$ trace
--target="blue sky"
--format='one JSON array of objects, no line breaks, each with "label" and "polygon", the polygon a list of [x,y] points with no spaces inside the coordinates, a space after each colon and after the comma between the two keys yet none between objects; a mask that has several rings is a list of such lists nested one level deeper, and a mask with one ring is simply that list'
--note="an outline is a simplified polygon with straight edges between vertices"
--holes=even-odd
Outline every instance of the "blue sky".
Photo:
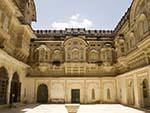
[{"label": "blue sky", "polygon": [[65,29],[66,27],[71,28],[69,27],[77,28],[79,27],[89,29],[114,29],[116,25],[117,25],[121,18],[125,13],[130,5],[132,1],[133,0],[35,0],[36,4],[37,14],[37,22],[32,24],[33,28],[36,29]]}]

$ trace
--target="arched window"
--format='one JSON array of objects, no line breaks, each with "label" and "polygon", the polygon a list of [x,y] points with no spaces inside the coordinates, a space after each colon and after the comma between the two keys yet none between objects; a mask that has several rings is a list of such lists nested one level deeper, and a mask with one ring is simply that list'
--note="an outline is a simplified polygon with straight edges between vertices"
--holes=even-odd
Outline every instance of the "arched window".
[{"label": "arched window", "polygon": [[37,49],[36,47],[34,54],[35,53],[34,57],[39,61],[42,62],[46,60],[48,60],[49,56],[50,49],[49,51],[49,48],[45,45],[44,44],[40,45]]},{"label": "arched window", "polygon": [[107,100],[110,100],[111,99],[110,90],[108,87],[107,92]]},{"label": "arched window", "polygon": [[84,51],[81,51],[80,55],[80,59],[84,59]]},{"label": "arched window", "polygon": [[105,53],[103,52],[101,52],[101,58],[104,62],[105,60]]},{"label": "arched window", "polygon": [[111,50],[107,50],[106,54],[107,56],[107,61],[112,62],[113,58],[112,48]]},{"label": "arched window", "polygon": [[17,102],[21,101],[20,100],[21,90],[21,83],[19,79],[19,76],[17,72],[16,71],[13,75],[11,83],[11,87],[10,98],[10,103]]},{"label": "arched window", "polygon": [[140,30],[138,30],[139,32],[138,31],[139,35],[140,41],[142,38],[143,33],[144,35],[143,28],[143,21],[140,21],[138,29]]},{"label": "arched window", "polygon": [[143,36],[148,30],[148,21],[145,15],[146,14],[141,14],[140,19],[139,17],[138,30],[139,36],[139,40],[142,40]]},{"label": "arched window", "polygon": [[86,60],[86,46],[87,44],[85,40],[80,37],[75,37],[71,38],[65,41],[64,43],[65,49],[64,47],[65,51],[65,60],[67,61],[71,61],[76,62],[81,61],[82,62]]},{"label": "arched window", "polygon": [[132,44],[132,48],[133,47],[137,44],[135,43],[139,41],[136,41],[135,36],[133,32],[131,32],[129,38],[130,36],[130,40]]},{"label": "arched window", "polygon": [[91,95],[93,101],[94,99],[95,101],[95,91],[93,87],[92,92],[92,97]]},{"label": "arched window", "polygon": [[92,50],[90,53],[91,58],[90,56],[91,60],[98,60],[98,52],[96,50]]},{"label": "arched window", "polygon": [[71,55],[70,52],[67,52],[67,60],[70,60],[71,59]]},{"label": "arched window", "polygon": [[146,17],[145,16],[143,23],[143,30],[145,31],[143,31],[145,34],[148,30],[148,21]]},{"label": "arched window", "polygon": [[48,57],[48,52],[46,52],[45,54],[45,58],[47,61]]},{"label": "arched window", "polygon": [[39,52],[40,60],[40,61],[44,61],[45,59],[45,52],[46,52],[44,48],[43,48],[39,51],[40,53]]},{"label": "arched window", "polygon": [[33,59],[38,61],[39,59],[39,51],[34,50],[36,51],[34,51]]},{"label": "arched window", "polygon": [[148,89],[149,91],[148,86],[148,81],[146,79],[142,82],[143,92],[143,96],[144,98],[148,98],[149,96],[149,94]]},{"label": "arched window", "polygon": [[0,105],[8,103],[7,102],[7,98],[5,97],[7,97],[7,93],[8,79],[8,75],[7,70],[3,67],[1,67],[0,70]]},{"label": "arched window", "polygon": [[61,52],[60,50],[55,50],[53,53],[52,61],[53,65],[60,66],[61,62],[62,59],[60,58],[62,57]]},{"label": "arched window", "polygon": [[79,50],[78,49],[74,49],[72,52],[72,59],[75,60],[79,60]]},{"label": "arched window", "polygon": [[60,50],[55,50],[53,56],[53,60],[56,61],[60,61],[61,59],[61,54]]}]

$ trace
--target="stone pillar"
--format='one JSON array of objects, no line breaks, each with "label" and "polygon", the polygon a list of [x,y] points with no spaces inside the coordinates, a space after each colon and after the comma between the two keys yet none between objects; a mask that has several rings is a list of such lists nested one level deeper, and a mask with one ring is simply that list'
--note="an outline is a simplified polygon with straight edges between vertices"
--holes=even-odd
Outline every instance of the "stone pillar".
[{"label": "stone pillar", "polygon": [[65,80],[65,103],[68,103],[67,95],[68,91],[67,88],[68,90],[67,85],[67,80]]},{"label": "stone pillar", "polygon": [[51,101],[51,80],[47,83],[49,84],[48,87],[48,103],[52,102]]},{"label": "stone pillar", "polygon": [[103,87],[102,79],[100,79],[100,102],[102,105],[104,98],[104,93],[103,95],[104,89],[104,85]]},{"label": "stone pillar", "polygon": [[139,91],[139,97],[138,95],[139,99],[139,107],[144,107],[144,103],[143,92],[143,86],[140,80],[139,86],[140,84]]},{"label": "stone pillar", "polygon": [[87,100],[87,91],[86,84],[86,80],[84,80],[84,84],[83,88],[85,89],[83,89],[84,95],[83,93],[84,97],[84,104],[86,104]]},{"label": "stone pillar", "polygon": [[9,104],[10,100],[11,87],[11,79],[9,79],[8,83],[7,96],[7,104]]},{"label": "stone pillar", "polygon": [[25,98],[24,96],[25,94],[24,95],[25,92],[24,85],[22,81],[20,79],[20,86],[21,84],[20,89],[21,87],[20,92],[20,101],[22,104]]},{"label": "stone pillar", "polygon": [[139,91],[138,86],[138,80],[136,75],[134,73],[134,90],[135,94],[134,92],[135,96],[135,107],[139,107],[139,93],[138,89]]}]

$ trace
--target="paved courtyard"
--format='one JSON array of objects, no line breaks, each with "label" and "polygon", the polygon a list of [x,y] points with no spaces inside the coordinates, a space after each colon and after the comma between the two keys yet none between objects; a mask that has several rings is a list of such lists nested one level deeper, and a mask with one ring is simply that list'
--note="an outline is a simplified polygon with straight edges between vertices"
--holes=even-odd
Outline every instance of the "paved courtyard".
[{"label": "paved courtyard", "polygon": [[[146,112],[131,108],[121,105],[117,104],[102,104],[100,105],[81,105],[78,111],[78,113],[146,113]],[[6,110],[0,110],[0,113],[67,113],[67,110],[65,109],[65,105],[57,105],[51,104],[48,104],[44,105],[28,105],[24,107],[18,108],[14,108]]]}]

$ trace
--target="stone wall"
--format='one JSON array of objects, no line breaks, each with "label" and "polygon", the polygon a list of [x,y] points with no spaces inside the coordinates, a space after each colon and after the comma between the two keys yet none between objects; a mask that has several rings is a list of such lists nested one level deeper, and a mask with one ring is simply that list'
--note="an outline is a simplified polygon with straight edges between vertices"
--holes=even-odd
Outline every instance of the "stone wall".
[{"label": "stone wall", "polygon": [[26,82],[25,78],[26,74],[26,70],[28,66],[27,65],[23,63],[8,55],[7,53],[0,49],[0,60],[1,58],[0,63],[0,68],[4,67],[6,70],[8,74],[7,94],[7,104],[10,104],[10,100],[11,86],[12,79],[15,72],[18,73],[19,77],[19,81],[21,82],[21,88],[20,92],[21,90],[20,94],[21,92],[20,98],[21,96],[20,101],[23,102],[24,98],[25,90],[23,89],[27,88],[25,86]]},{"label": "stone wall", "polygon": [[[142,68],[134,70],[135,71],[128,72],[124,74],[117,77],[116,76],[117,84],[116,82],[117,86],[117,98],[119,102],[127,105],[132,105],[136,107],[144,107],[144,103],[145,105],[148,104],[148,106],[150,102],[149,98],[148,99],[147,97],[147,102],[144,102],[143,91],[143,81],[146,80],[148,81],[146,82],[150,83],[150,66],[149,66]],[[149,95],[148,97],[150,96],[150,86],[148,86],[148,95]],[[150,84],[147,84],[149,85],[150,85]]]},{"label": "stone wall", "polygon": [[[65,103],[71,103],[71,89],[80,89],[80,103],[116,103],[116,83],[114,78],[75,78],[43,78],[42,81],[39,77],[35,79],[31,78],[28,78],[28,82],[26,82],[27,87],[31,87],[26,90],[26,101],[30,103],[36,103],[37,101],[37,91],[38,87],[40,84],[44,84],[47,85],[48,89],[48,99],[49,103],[53,103],[53,101],[58,100],[58,103],[60,103],[63,99]],[[107,92],[108,89],[110,89],[110,98],[106,98],[108,97]],[[92,89],[94,89],[94,94],[92,94]],[[95,97],[92,97],[93,96]]]}]

